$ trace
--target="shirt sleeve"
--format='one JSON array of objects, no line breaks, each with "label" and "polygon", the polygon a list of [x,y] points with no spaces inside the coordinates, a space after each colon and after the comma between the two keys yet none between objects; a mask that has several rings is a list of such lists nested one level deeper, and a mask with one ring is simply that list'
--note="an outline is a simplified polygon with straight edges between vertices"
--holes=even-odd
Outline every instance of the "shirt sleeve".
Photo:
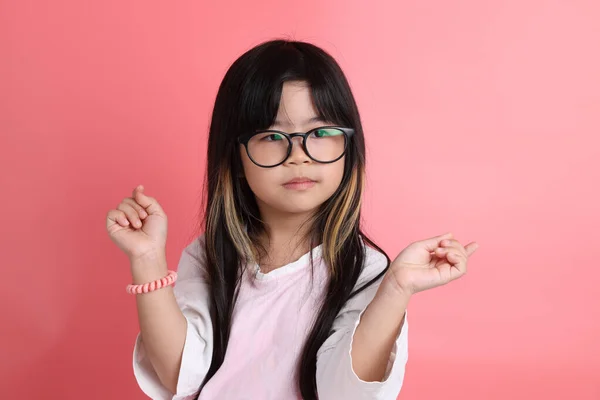
[{"label": "shirt sleeve", "polygon": [[[408,324],[406,311],[403,324],[390,354],[385,375],[382,381],[369,382],[361,380],[354,371],[352,365],[351,351],[354,334],[364,310],[374,297],[381,281],[380,279],[348,301],[336,318],[333,325],[332,333],[319,349],[317,356],[317,389],[320,400],[340,399],[351,400],[393,400],[397,399],[403,383],[408,354]],[[357,283],[358,288],[375,277],[387,266],[387,259],[383,254],[367,246],[367,258],[363,272]]]},{"label": "shirt sleeve", "polygon": [[205,262],[203,236],[199,236],[183,250],[178,265],[178,278],[173,289],[176,300],[186,319],[187,323],[186,337],[182,357],[177,386],[177,393],[173,394],[161,383],[145,351],[143,341],[139,332],[135,342],[133,354],[133,369],[135,377],[140,388],[146,395],[155,400],[186,400],[195,398],[211,364],[212,354],[212,338],[213,334],[210,313],[209,285],[205,270]]}]

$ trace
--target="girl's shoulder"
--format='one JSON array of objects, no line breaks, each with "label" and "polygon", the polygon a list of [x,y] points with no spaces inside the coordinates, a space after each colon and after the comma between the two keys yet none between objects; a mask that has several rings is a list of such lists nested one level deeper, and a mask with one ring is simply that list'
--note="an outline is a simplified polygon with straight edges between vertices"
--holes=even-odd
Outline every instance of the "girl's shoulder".
[{"label": "girl's shoulder", "polygon": [[365,249],[364,267],[358,280],[357,284],[360,285],[369,281],[373,279],[383,272],[388,266],[388,259],[386,254],[372,247],[363,241]]},{"label": "girl's shoulder", "polygon": [[207,278],[206,265],[205,242],[205,237],[203,232],[202,234],[198,235],[184,247],[179,260],[177,272],[179,280],[192,279],[198,278],[205,279]]}]

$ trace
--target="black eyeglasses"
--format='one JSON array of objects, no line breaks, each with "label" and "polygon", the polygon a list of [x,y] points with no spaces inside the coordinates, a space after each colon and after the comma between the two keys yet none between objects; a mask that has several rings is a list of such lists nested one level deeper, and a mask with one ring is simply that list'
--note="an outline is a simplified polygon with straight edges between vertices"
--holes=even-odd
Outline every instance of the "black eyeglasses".
[{"label": "black eyeglasses", "polygon": [[354,133],[354,129],[336,126],[323,126],[311,130],[305,133],[287,133],[275,130],[266,130],[254,132],[240,136],[237,141],[244,146],[248,156],[258,167],[270,168],[283,164],[291,154],[293,145],[292,138],[297,137],[302,137],[303,150],[313,160],[320,163],[332,163],[338,160],[345,154],[350,138]]}]

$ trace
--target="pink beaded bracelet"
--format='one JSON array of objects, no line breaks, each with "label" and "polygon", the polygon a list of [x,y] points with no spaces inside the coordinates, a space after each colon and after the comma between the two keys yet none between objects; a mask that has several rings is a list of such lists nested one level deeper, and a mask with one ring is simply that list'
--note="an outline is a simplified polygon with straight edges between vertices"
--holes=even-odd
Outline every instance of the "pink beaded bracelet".
[{"label": "pink beaded bracelet", "polygon": [[132,294],[138,294],[150,292],[173,284],[177,279],[177,274],[175,271],[169,270],[167,275],[164,277],[148,283],[135,285],[133,284],[129,284],[126,289],[127,293]]}]

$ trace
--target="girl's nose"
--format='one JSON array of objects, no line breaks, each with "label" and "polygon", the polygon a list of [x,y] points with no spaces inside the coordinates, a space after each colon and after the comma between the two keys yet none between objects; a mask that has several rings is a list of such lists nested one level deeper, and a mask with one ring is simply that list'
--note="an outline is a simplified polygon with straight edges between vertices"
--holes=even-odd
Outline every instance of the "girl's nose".
[{"label": "girl's nose", "polygon": [[291,139],[292,145],[292,149],[289,157],[287,162],[293,164],[298,164],[308,162],[312,161],[311,160],[306,153],[303,147],[303,141],[301,137],[295,137]]}]

